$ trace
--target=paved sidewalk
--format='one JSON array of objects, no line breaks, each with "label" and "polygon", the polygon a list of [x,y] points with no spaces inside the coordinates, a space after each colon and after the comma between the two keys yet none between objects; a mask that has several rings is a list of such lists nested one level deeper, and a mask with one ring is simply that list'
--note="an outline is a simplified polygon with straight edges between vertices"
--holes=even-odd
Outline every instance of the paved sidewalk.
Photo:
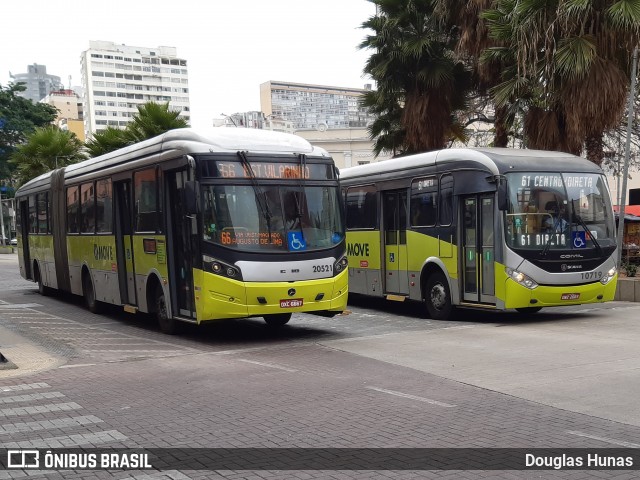
[{"label": "paved sidewalk", "polygon": [[[0,363],[0,379],[31,374],[57,367],[65,362],[64,358],[53,355],[35,343],[20,335],[16,332],[0,325],[0,353],[9,361]],[[11,254],[0,254],[0,277],[10,268],[18,269],[18,257],[16,252]],[[19,307],[0,302],[0,310],[7,312]]]}]

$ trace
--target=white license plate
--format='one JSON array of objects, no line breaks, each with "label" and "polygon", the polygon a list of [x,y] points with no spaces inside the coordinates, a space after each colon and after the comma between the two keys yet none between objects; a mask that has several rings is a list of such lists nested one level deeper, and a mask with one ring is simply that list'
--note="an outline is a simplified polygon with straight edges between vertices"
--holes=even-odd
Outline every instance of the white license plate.
[{"label": "white license plate", "polygon": [[303,304],[303,299],[282,299],[284,300],[280,300],[280,307],[283,308],[288,308],[301,307]]},{"label": "white license plate", "polygon": [[565,293],[561,295],[561,300],[576,300],[580,298],[580,293]]}]

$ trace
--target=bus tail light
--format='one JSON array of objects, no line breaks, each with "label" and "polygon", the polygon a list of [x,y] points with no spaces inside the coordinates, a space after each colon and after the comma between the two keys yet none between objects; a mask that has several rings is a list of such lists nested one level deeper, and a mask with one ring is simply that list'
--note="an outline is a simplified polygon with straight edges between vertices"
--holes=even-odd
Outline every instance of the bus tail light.
[{"label": "bus tail light", "polygon": [[613,266],[600,280],[600,281],[604,286],[608,283],[613,279],[617,272],[617,268]]},{"label": "bus tail light", "polygon": [[534,280],[525,274],[516,270],[509,268],[505,268],[507,275],[512,279],[521,285],[531,290],[535,289],[538,285]]}]

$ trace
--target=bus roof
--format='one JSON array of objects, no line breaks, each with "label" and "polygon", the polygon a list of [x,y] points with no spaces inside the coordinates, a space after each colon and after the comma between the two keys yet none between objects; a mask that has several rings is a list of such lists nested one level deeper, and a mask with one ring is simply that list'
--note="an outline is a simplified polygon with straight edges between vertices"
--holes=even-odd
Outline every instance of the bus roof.
[{"label": "bus roof", "polygon": [[557,171],[561,172],[569,170],[583,172],[602,173],[601,169],[593,163],[583,158],[564,152],[522,149],[500,148],[454,148],[415,154],[363,165],[340,169],[340,180],[373,176],[380,174],[387,174],[393,172],[401,176],[405,173],[409,176],[415,174],[416,167],[429,166],[441,167],[440,172],[457,168],[469,168],[473,165],[494,175],[498,175],[514,171]]},{"label": "bus roof", "polygon": [[[252,153],[262,153],[305,154],[311,156],[329,157],[328,152],[320,147],[313,146],[305,139],[296,135],[272,131],[246,128],[212,127],[205,129],[184,128],[170,130],[160,135],[97,157],[92,158],[65,167],[65,177],[71,177],[114,166],[138,158],[147,157],[164,151],[174,151],[176,155],[184,155],[194,153],[235,152],[242,150]],[[47,183],[52,172],[48,172],[29,181],[19,189],[23,191]]]}]

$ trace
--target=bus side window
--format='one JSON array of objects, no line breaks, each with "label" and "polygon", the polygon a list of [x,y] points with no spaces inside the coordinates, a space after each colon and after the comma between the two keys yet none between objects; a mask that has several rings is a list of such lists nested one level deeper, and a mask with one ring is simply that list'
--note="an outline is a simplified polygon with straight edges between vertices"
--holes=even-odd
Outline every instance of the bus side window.
[{"label": "bus side window", "polygon": [[346,196],[346,207],[347,229],[372,229],[376,227],[377,209],[377,195],[374,187],[370,185],[369,186],[355,187],[348,188]]},{"label": "bus side window", "polygon": [[67,233],[79,233],[78,224],[79,200],[78,186],[68,187],[66,191],[67,193]]},{"label": "bus side window", "polygon": [[38,222],[36,206],[36,196],[32,194],[29,198],[29,233],[38,233]]},{"label": "bus side window", "polygon": [[429,178],[417,179],[412,182],[410,207],[411,213],[411,226],[435,226],[437,220],[438,194],[437,190],[438,186],[436,177],[427,177]]}]

